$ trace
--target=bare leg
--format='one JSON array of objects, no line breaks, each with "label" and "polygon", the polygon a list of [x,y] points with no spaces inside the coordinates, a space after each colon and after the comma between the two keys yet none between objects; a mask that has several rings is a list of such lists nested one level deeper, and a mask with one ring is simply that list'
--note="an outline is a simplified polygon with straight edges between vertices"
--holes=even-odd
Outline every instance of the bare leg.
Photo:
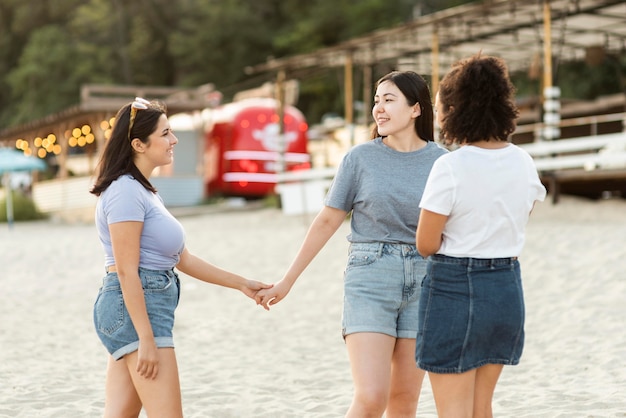
[{"label": "bare leg", "polygon": [[109,356],[107,371],[105,390],[105,403],[104,418],[136,418],[139,416],[142,406],[141,402],[132,382],[130,375],[126,366],[126,362],[122,359],[118,361]]},{"label": "bare leg", "polygon": [[126,361],[126,365],[136,390],[147,414],[151,418],[183,418],[182,405],[177,364],[174,349],[172,348],[161,348],[158,350],[159,356],[159,371],[155,380],[147,379],[138,375],[135,369],[136,367],[138,354],[136,351],[124,357]]},{"label": "bare leg", "polygon": [[371,417],[380,418],[384,412],[388,401],[391,375],[391,362],[396,339],[388,335],[377,333],[357,333],[346,336],[346,344],[351,365],[353,380],[355,388],[354,398],[346,417],[353,418],[366,418]]},{"label": "bare leg", "polygon": [[504,365],[494,364],[488,364],[477,369],[476,374],[474,393],[474,401],[473,418],[493,418],[492,405],[492,401],[495,388]]},{"label": "bare leg", "polygon": [[439,418],[472,418],[474,397],[474,389],[476,374],[476,369],[464,373],[458,374],[441,374],[429,372],[429,376],[435,400],[437,412]]},{"label": "bare leg", "polygon": [[393,354],[392,360],[390,394],[386,412],[386,418],[414,418],[416,414],[420,392],[425,372],[418,368],[415,361],[415,339],[402,338],[396,340],[395,348]]}]

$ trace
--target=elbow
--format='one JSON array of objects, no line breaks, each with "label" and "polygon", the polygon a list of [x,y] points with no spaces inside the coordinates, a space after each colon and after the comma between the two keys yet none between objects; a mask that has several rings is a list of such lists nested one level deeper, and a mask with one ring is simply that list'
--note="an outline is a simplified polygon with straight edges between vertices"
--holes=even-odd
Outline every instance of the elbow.
[{"label": "elbow", "polygon": [[432,251],[432,250],[422,246],[418,246],[417,249],[418,253],[424,258],[426,258],[435,253],[435,251]]},{"label": "elbow", "polygon": [[440,244],[436,245],[433,243],[426,242],[418,239],[417,241],[416,239],[416,247],[418,252],[423,258],[427,258],[429,256],[434,254],[439,250]]}]

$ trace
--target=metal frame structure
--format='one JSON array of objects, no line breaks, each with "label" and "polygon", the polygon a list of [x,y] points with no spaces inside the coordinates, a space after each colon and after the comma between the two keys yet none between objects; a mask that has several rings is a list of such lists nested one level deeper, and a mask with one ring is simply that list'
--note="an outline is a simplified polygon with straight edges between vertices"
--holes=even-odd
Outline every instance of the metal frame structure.
[{"label": "metal frame structure", "polygon": [[[246,73],[251,74],[269,71],[285,70],[289,73],[312,67],[341,67],[350,59],[353,65],[369,66],[385,60],[411,60],[416,73],[435,75],[437,67],[444,68],[460,58],[469,56],[481,51],[485,54],[499,56],[506,60],[511,71],[527,70],[536,56],[542,54],[546,33],[544,26],[546,19],[552,23],[552,30],[547,33],[553,47],[553,53],[562,60],[584,60],[589,48],[602,47],[607,54],[626,54],[626,3],[622,0],[487,0],[448,9],[418,18],[408,23],[392,28],[382,30],[307,54],[269,60],[265,63],[248,68]],[[550,11],[546,15],[546,5]]]},{"label": "metal frame structure", "polygon": [[275,59],[247,68],[248,75],[274,71],[279,74],[278,78],[294,77],[316,68],[345,67],[346,123],[352,123],[352,71],[356,65],[364,68],[364,97],[370,97],[371,67],[382,62],[394,62],[397,67],[406,66],[423,75],[431,75],[433,92],[437,90],[439,79],[456,60],[479,53],[502,57],[507,63],[511,72],[541,69],[544,87],[551,87],[553,82],[552,64],[556,61],[577,61],[610,55],[619,56],[626,54],[626,3],[622,0],[485,0],[422,16],[400,26],[379,31],[310,53]]},{"label": "metal frame structure", "polygon": [[[296,78],[314,69],[344,68],[345,118],[347,124],[353,124],[353,74],[355,65],[363,68],[363,97],[371,97],[372,67],[383,62],[390,62],[397,67],[407,66],[421,74],[431,76],[433,92],[437,90],[438,81],[454,61],[480,52],[504,58],[511,71],[528,71],[532,68],[541,68],[543,73],[543,88],[552,86],[552,65],[555,60],[566,61],[600,58],[608,55],[619,56],[626,54],[626,2],[622,0],[484,0],[426,15],[399,26],[381,30],[306,54],[274,59],[246,69],[247,74],[276,73],[278,93],[286,78]],[[69,126],[78,122],[95,122],[111,115],[132,95],[147,94],[151,97],[163,97],[171,112],[195,110],[207,106],[206,91],[186,91],[174,88],[156,88],[127,86],[118,91],[112,86],[86,86],[79,105],[39,120],[0,131],[0,144],[11,145],[19,136],[32,137],[53,132],[60,133]],[[108,93],[121,97],[97,97],[103,88]]]}]

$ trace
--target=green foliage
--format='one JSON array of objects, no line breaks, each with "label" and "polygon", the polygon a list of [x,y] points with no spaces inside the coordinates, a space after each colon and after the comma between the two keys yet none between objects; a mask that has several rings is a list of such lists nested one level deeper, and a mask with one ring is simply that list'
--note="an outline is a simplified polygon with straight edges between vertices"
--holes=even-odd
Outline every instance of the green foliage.
[{"label": "green foliage", "polygon": [[558,83],[562,90],[561,95],[562,98],[595,99],[600,96],[618,92],[622,92],[626,93],[626,85],[624,84],[626,77],[626,59],[617,57],[607,56],[599,65],[593,66],[588,65],[584,62],[572,62],[562,65],[558,73]]},{"label": "green foliage", "polygon": [[[211,82],[228,98],[238,90],[257,87],[269,78],[269,74],[250,77],[244,71],[246,67],[264,62],[271,57],[280,57],[309,52],[411,20],[416,13],[422,15],[470,2],[466,0],[207,0],[1,0],[0,5],[0,129],[37,119],[77,104],[81,85],[90,83],[175,86],[192,87]],[[564,97],[591,98],[601,94],[623,91],[626,63],[623,57],[608,60],[599,67],[591,68],[582,63],[560,65],[558,78]],[[298,105],[312,123],[328,112],[343,113],[342,71],[330,69],[301,77],[301,93]],[[521,82],[531,92],[538,88],[532,79]],[[386,72],[386,62],[374,69],[375,78]],[[360,91],[355,89],[355,100],[371,101],[359,97]],[[359,76],[355,70],[355,85]]]},{"label": "green foliage", "polygon": [[[48,25],[33,32],[20,58],[18,65],[7,75],[7,80],[12,92],[13,105],[13,123],[19,123],[43,117],[52,112],[60,110],[75,103],[79,87],[74,78],[75,73],[72,66],[74,56],[71,46],[71,42],[67,35],[58,25]],[[49,83],[52,78],[56,83]]]},{"label": "green foliage", "polygon": [[[13,190],[12,192],[13,214],[14,221],[25,221],[41,219],[45,218],[45,215],[39,212],[33,200],[19,191]],[[7,215],[6,198],[0,200],[0,222],[7,222]]]},{"label": "green foliage", "polygon": [[250,2],[246,0],[225,0],[218,2],[208,2],[201,0],[189,1],[189,7],[184,10],[179,31],[171,35],[170,51],[176,61],[180,83],[184,85],[198,85],[211,82],[223,87],[241,81],[245,78],[244,68],[265,61],[268,55],[271,55],[273,34],[272,25],[277,16],[270,14],[274,7],[268,8],[268,4],[278,7],[280,1],[267,1]]}]

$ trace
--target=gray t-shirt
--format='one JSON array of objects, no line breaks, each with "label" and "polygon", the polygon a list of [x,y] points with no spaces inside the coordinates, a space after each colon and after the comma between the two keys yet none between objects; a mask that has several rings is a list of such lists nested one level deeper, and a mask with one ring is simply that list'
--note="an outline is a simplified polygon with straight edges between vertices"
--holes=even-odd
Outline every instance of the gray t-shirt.
[{"label": "gray t-shirt", "polygon": [[184,248],[184,231],[182,226],[165,207],[160,196],[151,192],[146,189],[130,175],[122,175],[109,186],[99,197],[96,208],[95,221],[99,237],[105,253],[105,266],[115,264],[108,225],[119,222],[130,221],[144,222],[140,240],[140,254],[139,267],[156,270],[167,270],[172,268],[179,262],[180,256]]},{"label": "gray t-shirt", "polygon": [[351,232],[346,239],[351,242],[378,242],[415,244],[415,236],[420,210],[419,205],[428,175],[435,160],[447,151],[434,142],[428,142],[426,146],[414,152],[399,152],[385,145],[380,137],[369,142],[357,145],[344,156],[325,199],[325,205],[352,213],[351,222]]}]

